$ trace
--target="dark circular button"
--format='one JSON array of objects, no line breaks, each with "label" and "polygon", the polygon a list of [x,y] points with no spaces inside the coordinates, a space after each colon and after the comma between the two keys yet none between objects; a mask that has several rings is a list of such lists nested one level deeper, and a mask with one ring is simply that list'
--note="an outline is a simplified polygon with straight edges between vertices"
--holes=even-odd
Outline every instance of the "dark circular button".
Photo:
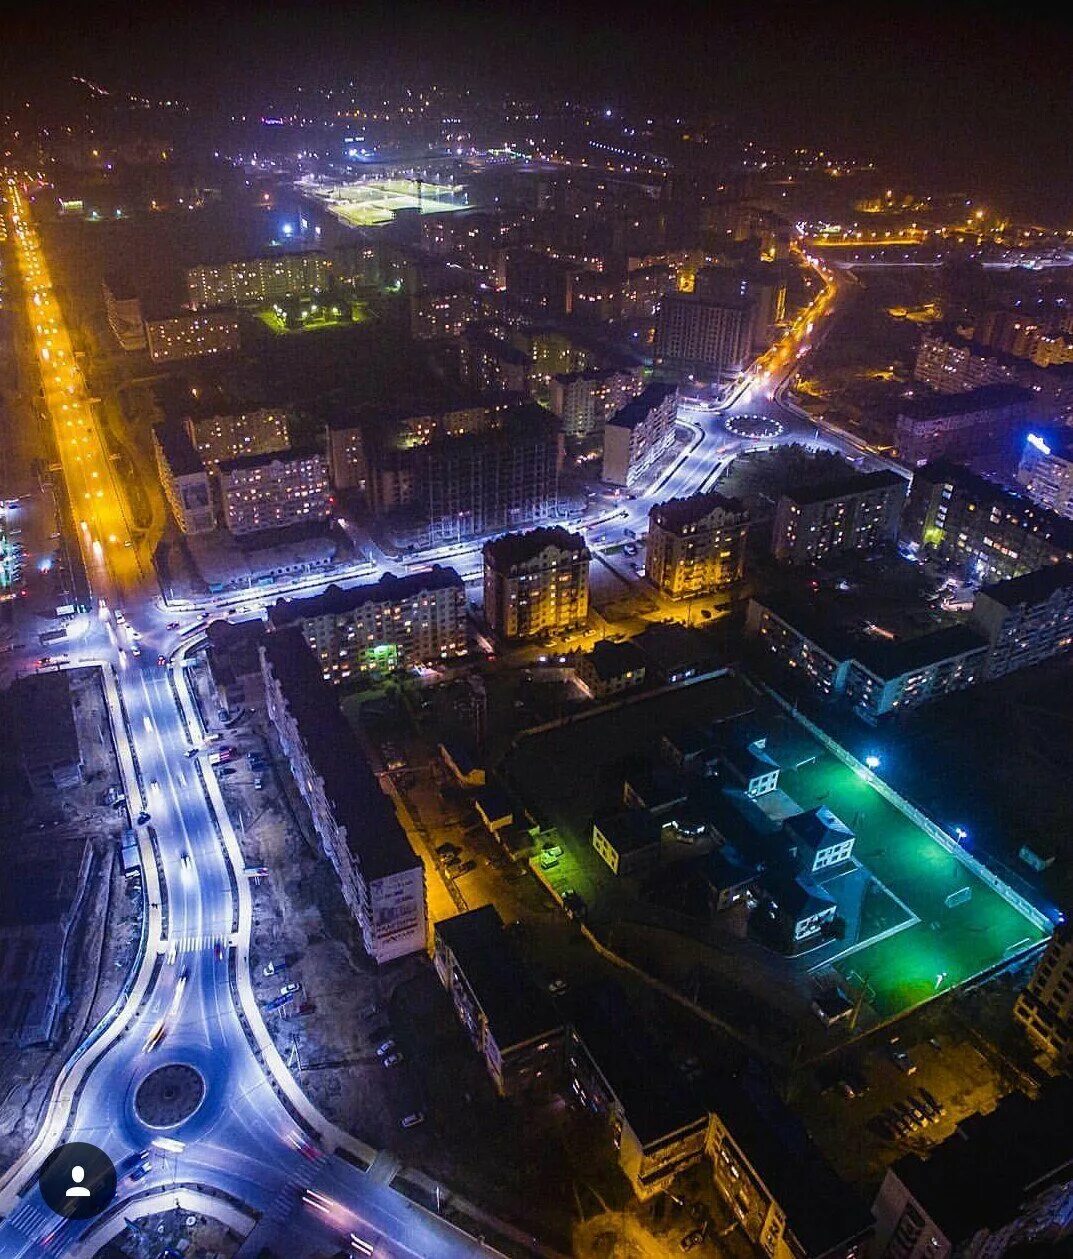
[{"label": "dark circular button", "polygon": [[115,1197],[117,1179],[115,1166],[104,1151],[89,1143],[74,1142],[60,1146],[48,1157],[41,1170],[39,1185],[43,1200],[52,1211],[66,1219],[85,1220],[100,1214]]}]

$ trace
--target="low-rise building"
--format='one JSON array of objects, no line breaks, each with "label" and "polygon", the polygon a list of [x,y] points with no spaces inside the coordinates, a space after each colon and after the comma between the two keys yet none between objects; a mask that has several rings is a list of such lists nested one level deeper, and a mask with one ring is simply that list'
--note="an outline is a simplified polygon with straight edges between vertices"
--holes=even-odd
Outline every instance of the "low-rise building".
[{"label": "low-rise building", "polygon": [[636,484],[673,445],[677,411],[677,389],[672,385],[653,382],[631,401],[611,416],[605,424],[602,479],[612,484],[630,486]]},{"label": "low-rise building", "polygon": [[217,467],[217,478],[224,521],[230,532],[239,535],[269,529],[325,520],[331,513],[332,499],[325,458],[318,452],[308,449],[293,449],[289,451],[246,456],[222,461]]},{"label": "low-rise building", "polygon": [[567,1045],[568,1084],[578,1104],[607,1119],[618,1154],[619,1165],[638,1198],[644,1200],[667,1188],[680,1173],[702,1161],[709,1127],[709,1113],[703,1101],[672,1067],[665,1053],[626,1004],[620,989],[611,985],[601,985],[579,992],[571,1007],[571,1027]]},{"label": "low-rise building", "polygon": [[361,746],[339,708],[334,692],[323,680],[320,665],[296,626],[266,635],[259,648],[268,711],[323,850],[339,878],[344,900],[360,927],[365,950],[378,965],[426,949],[427,937],[424,867],[410,843]]},{"label": "low-rise building", "polygon": [[590,553],[581,535],[569,532],[559,525],[517,534],[507,534],[486,543],[483,548],[485,617],[490,627],[499,637],[508,640],[531,637],[547,632],[560,632],[584,625],[588,615]]},{"label": "low-rise building", "polygon": [[674,599],[707,593],[733,585],[742,578],[749,518],[743,501],[710,491],[659,504],[650,510],[645,569],[647,576],[661,592]]},{"label": "low-rise building", "polygon": [[798,868],[806,873],[813,874],[846,861],[851,857],[856,836],[833,811],[822,805],[787,818],[784,823],[784,833],[791,842]]},{"label": "low-rise building", "polygon": [[884,471],[857,473],[837,481],[783,494],[777,503],[772,539],[772,551],[776,559],[792,564],[813,564],[830,554],[868,550],[895,542],[908,485],[904,477],[892,471]]},{"label": "low-rise building", "polygon": [[601,699],[630,690],[641,685],[645,679],[645,659],[643,654],[633,643],[608,640],[598,640],[589,653],[583,655],[577,666],[577,677],[594,698]]},{"label": "low-rise building", "polygon": [[469,290],[427,288],[409,296],[410,334],[415,340],[430,340],[456,338],[460,336],[464,329],[481,318],[483,313],[481,300],[478,294]]},{"label": "low-rise building", "polygon": [[255,455],[266,455],[288,450],[290,416],[282,409],[255,408],[251,409],[228,408],[224,413],[201,414],[187,417],[186,422],[187,431],[200,458],[210,468],[224,461]]},{"label": "low-rise building", "polygon": [[1046,1085],[1037,1101],[1015,1092],[1001,1101],[989,1114],[974,1114],[958,1125],[958,1130],[924,1158],[916,1154],[903,1157],[888,1168],[872,1208],[875,1219],[875,1254],[883,1259],[949,1259],[953,1256],[996,1256],[1027,1252],[1059,1254],[1068,1249],[1070,1233],[1069,1203],[1073,1192],[1073,1132],[1067,1119],[1073,1108],[1073,1084],[1064,1080]]},{"label": "low-rise building", "polygon": [[719,759],[728,777],[737,783],[749,797],[756,798],[777,789],[780,769],[777,763],[766,750],[767,737],[761,737],[743,745],[733,744],[721,752]]},{"label": "low-rise building", "polygon": [[16,719],[19,761],[32,789],[67,789],[83,782],[83,760],[73,708],[69,677],[65,671],[57,670],[16,678],[12,688],[12,709]]},{"label": "low-rise building", "polygon": [[175,520],[181,531],[188,534],[210,531],[217,527],[208,474],[184,426],[179,419],[169,419],[154,425],[152,432],[154,453],[161,484]]},{"label": "low-rise building", "polygon": [[1073,518],[1073,440],[1065,433],[1054,431],[1028,434],[1016,477],[1034,503],[1066,518]]},{"label": "low-rise building", "polygon": [[917,545],[922,553],[958,569],[974,581],[993,582],[1023,575],[1061,560],[1073,560],[1073,522],[1045,509],[962,466],[946,460],[938,460],[916,470],[904,515],[903,536]]},{"label": "low-rise building", "polygon": [[1039,415],[1037,399],[1031,391],[1013,384],[1001,383],[982,386],[967,392],[909,399],[901,403],[895,425],[895,441],[898,457],[913,467],[940,457],[965,458],[984,453],[991,454],[1012,446],[1014,433]]},{"label": "low-rise building", "polygon": [[1023,1029],[1031,1044],[1061,1069],[1068,1069],[1073,1063],[1073,925],[1067,922],[1060,925],[1055,931],[1026,986],[1018,996],[1014,1006],[1013,1017]]},{"label": "low-rise building", "polygon": [[615,875],[623,876],[649,872],[659,863],[662,831],[662,823],[645,808],[627,808],[600,813],[593,821],[591,844]]},{"label": "low-rise building", "polygon": [[982,587],[975,596],[971,618],[974,626],[988,641],[987,676],[995,678],[1038,663],[1069,650],[1073,645],[1073,561],[1054,564],[1026,575]]},{"label": "low-rise building", "polygon": [[562,1072],[564,1032],[563,1021],[522,964],[494,906],[488,905],[435,924],[433,960],[438,976],[453,1000],[459,1018],[481,1056],[499,1095],[508,1096],[556,1087]]},{"label": "low-rise building", "polygon": [[193,313],[146,321],[145,330],[150,357],[156,363],[181,361],[236,352],[240,347],[240,327],[237,315],[226,311]]},{"label": "low-rise building", "polygon": [[462,579],[454,569],[438,566],[399,577],[388,574],[375,583],[346,588],[332,584],[323,593],[302,599],[280,600],[268,610],[269,625],[275,630],[297,625],[317,658],[326,681],[345,683],[368,673],[382,674],[420,664],[434,664],[464,654],[467,648],[465,588]]}]

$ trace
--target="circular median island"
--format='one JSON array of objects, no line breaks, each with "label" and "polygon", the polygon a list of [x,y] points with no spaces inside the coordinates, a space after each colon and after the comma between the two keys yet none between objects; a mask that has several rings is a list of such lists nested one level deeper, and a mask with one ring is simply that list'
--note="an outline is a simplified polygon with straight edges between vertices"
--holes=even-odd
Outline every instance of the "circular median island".
[{"label": "circular median island", "polygon": [[755,440],[772,439],[781,435],[783,431],[783,424],[775,418],[760,414],[743,414],[728,417],[723,423],[727,431],[740,438]]},{"label": "circular median island", "polygon": [[135,1096],[135,1111],[141,1122],[152,1128],[168,1128],[176,1126],[192,1116],[202,1104],[206,1089],[204,1078],[194,1067],[183,1063],[171,1063],[152,1071],[138,1086]]}]

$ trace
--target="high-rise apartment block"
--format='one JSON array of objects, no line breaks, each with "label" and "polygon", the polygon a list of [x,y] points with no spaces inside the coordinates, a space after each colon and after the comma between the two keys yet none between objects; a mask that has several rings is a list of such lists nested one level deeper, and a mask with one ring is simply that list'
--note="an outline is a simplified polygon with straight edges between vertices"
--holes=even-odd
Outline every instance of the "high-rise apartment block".
[{"label": "high-rise apartment block", "polygon": [[326,681],[345,683],[367,673],[385,674],[397,668],[440,663],[465,653],[467,647],[465,586],[460,576],[451,568],[435,566],[428,570],[397,577],[387,574],[376,583],[348,588],[331,585],[323,593],[302,599],[281,600],[269,609],[269,624],[274,630],[297,625],[317,658]]},{"label": "high-rise apartment block", "polygon": [[871,473],[855,473],[837,481],[783,494],[777,504],[772,539],[772,552],[777,559],[794,564],[814,563],[833,553],[867,550],[895,541],[908,481],[896,472],[885,470]]},{"label": "high-rise apartment block", "polygon": [[1073,522],[1034,504],[1026,497],[1009,492],[1001,486],[957,464],[940,459],[915,471],[904,515],[903,536],[918,545],[923,552],[957,568],[977,581],[996,581],[1024,575],[1060,560],[1073,560]]},{"label": "high-rise apartment block", "polygon": [[485,619],[499,637],[509,640],[532,637],[547,632],[560,632],[584,625],[588,614],[590,553],[582,537],[561,527],[550,527],[519,534],[509,534],[485,543],[483,550]]},{"label": "high-rise apartment block", "polygon": [[330,514],[332,501],[325,457],[313,450],[292,450],[287,452],[252,455],[223,461],[217,467],[217,478],[225,526],[235,535],[323,520]]},{"label": "high-rise apartment block", "polygon": [[608,418],[624,406],[644,388],[643,380],[640,369],[625,370],[616,368],[606,368],[552,376],[549,383],[550,408],[561,420],[565,437],[577,440],[600,431]]},{"label": "high-rise apartment block", "polygon": [[748,522],[748,514],[742,501],[711,491],[657,505],[650,510],[645,568],[647,576],[661,592],[674,599],[707,593],[732,585],[742,578]]},{"label": "high-rise apartment block", "polygon": [[309,809],[316,837],[338,876],[344,901],[359,925],[366,952],[378,965],[425,950],[427,941],[426,893],[423,867],[350,726],[340,710],[335,695],[322,678],[320,665],[297,627],[266,635],[259,649],[268,710],[299,791]]},{"label": "high-rise apartment block", "polygon": [[235,352],[240,348],[240,329],[238,317],[230,312],[202,312],[146,321],[145,328],[150,357],[153,362],[174,362]]},{"label": "high-rise apartment block", "polygon": [[189,305],[194,309],[239,305],[263,305],[277,301],[308,296],[327,289],[331,278],[331,259],[319,250],[299,253],[283,253],[220,264],[216,266],[200,265],[187,270],[187,293]]},{"label": "high-rise apartment block", "polygon": [[184,425],[177,418],[164,421],[153,426],[152,435],[154,452],[160,481],[176,522],[181,531],[188,534],[211,531],[217,526],[208,475]]},{"label": "high-rise apartment block", "polygon": [[605,423],[602,479],[612,484],[634,486],[673,445],[677,412],[677,388],[672,385],[654,382],[646,386],[643,391],[612,415]]},{"label": "high-rise apartment block", "polygon": [[1055,931],[1027,985],[1017,998],[1013,1013],[1015,1021],[1023,1028],[1031,1043],[1057,1065],[1064,1068],[1073,1063],[1073,926],[1065,922]]},{"label": "high-rise apartment block", "polygon": [[1010,446],[1016,431],[1038,415],[1038,405],[1033,392],[1013,384],[992,384],[961,393],[909,399],[901,403],[895,426],[895,442],[899,458],[914,467],[941,456],[966,457],[978,454],[996,454]]},{"label": "high-rise apartment block", "polygon": [[1073,518],[1073,440],[1061,432],[1028,433],[1017,473],[1017,479],[1033,502],[1066,518]]},{"label": "high-rise apartment block", "polygon": [[707,300],[695,294],[669,293],[662,299],[657,320],[654,361],[657,368],[681,376],[716,382],[732,378],[742,371],[750,359],[753,338],[751,307],[745,299]]}]

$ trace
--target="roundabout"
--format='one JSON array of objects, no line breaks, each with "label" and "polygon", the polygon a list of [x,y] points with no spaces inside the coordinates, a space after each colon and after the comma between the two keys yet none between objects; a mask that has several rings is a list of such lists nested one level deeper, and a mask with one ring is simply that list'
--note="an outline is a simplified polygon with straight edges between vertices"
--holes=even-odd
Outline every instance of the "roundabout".
[{"label": "roundabout", "polygon": [[190,1118],[200,1109],[206,1093],[205,1079],[198,1070],[186,1063],[169,1063],[149,1073],[137,1087],[134,1100],[135,1115],[148,1128],[163,1129],[176,1127]]},{"label": "roundabout", "polygon": [[770,416],[756,413],[728,416],[723,423],[728,432],[739,438],[750,440],[770,440],[781,436],[784,431],[784,426],[781,421]]}]

